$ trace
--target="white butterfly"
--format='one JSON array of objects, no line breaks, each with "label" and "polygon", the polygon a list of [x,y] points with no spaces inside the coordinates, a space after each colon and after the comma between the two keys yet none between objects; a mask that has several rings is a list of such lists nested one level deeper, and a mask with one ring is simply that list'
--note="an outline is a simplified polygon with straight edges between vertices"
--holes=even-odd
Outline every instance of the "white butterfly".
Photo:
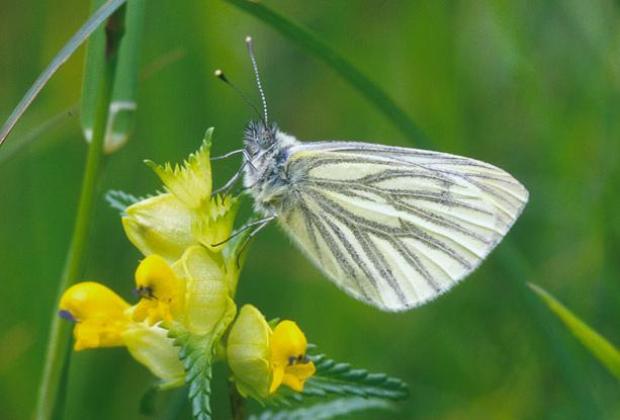
[{"label": "white butterfly", "polygon": [[282,132],[273,124],[268,124],[265,102],[249,37],[247,40],[265,111],[262,121],[250,123],[244,135],[244,186],[255,201],[255,209],[266,217],[253,223],[255,234],[274,218],[316,266],[339,287],[355,298],[387,311],[401,311],[421,305],[448,290],[476,268],[505,235],[522,211],[528,199],[528,191],[508,173],[492,165],[468,158],[437,152],[356,142],[327,141],[306,143]]}]

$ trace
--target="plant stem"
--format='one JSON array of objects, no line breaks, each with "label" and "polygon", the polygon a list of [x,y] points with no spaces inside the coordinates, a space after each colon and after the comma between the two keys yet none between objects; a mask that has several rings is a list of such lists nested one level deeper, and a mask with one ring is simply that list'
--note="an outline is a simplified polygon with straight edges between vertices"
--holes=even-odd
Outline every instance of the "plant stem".
[{"label": "plant stem", "polygon": [[65,355],[68,350],[70,325],[55,314],[63,292],[76,281],[82,269],[84,257],[96,194],[96,185],[103,157],[103,147],[109,110],[109,106],[114,79],[116,61],[113,56],[109,56],[105,66],[105,73],[99,88],[96,117],[94,122],[92,141],[88,149],[87,157],[74,229],[62,276],[58,286],[57,296],[52,317],[43,373],[39,388],[35,416],[36,420],[47,420],[51,418],[55,407],[65,396],[59,393],[59,387],[65,362]]},{"label": "plant stem", "polygon": [[229,384],[229,395],[232,414],[232,420],[243,420],[246,418],[245,414],[245,410],[244,399],[239,393],[234,382],[230,381]]}]

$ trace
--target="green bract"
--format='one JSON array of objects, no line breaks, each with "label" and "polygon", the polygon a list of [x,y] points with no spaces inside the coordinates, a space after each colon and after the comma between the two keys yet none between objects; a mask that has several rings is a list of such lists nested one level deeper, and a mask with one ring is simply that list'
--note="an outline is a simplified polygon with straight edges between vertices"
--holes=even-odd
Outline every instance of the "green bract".
[{"label": "green bract", "polygon": [[167,191],[136,203],[126,208],[122,221],[128,238],[144,255],[157,254],[171,262],[180,258],[185,249],[193,245],[200,244],[214,251],[221,250],[224,246],[223,242],[230,236],[238,207],[238,198],[230,196],[212,195],[212,179],[210,161],[210,151],[213,129],[208,129],[201,147],[181,165],[158,165],[151,161],[145,161],[162,180]]},{"label": "green bract", "polygon": [[250,396],[261,401],[268,397],[271,380],[270,361],[270,340],[271,330],[263,315],[253,305],[246,305],[241,308],[239,315],[230,331],[227,343],[227,360],[235,379],[236,386],[240,394],[244,396]]}]

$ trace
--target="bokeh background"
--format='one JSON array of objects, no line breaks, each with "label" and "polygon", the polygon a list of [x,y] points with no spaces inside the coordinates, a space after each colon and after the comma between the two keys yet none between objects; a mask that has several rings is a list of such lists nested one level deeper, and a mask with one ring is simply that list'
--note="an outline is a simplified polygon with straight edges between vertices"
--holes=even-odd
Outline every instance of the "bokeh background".
[{"label": "bokeh background", "polygon": [[[323,278],[274,225],[254,242],[240,284],[239,303],[255,303],[267,316],[295,319],[321,350],[338,359],[403,378],[411,385],[411,397],[397,414],[370,413],[355,418],[519,419],[620,418],[619,386],[616,380],[534,299],[524,285],[527,281],[541,284],[614,343],[620,343],[620,172],[620,5],[612,0],[520,2],[490,1],[273,0],[264,3],[309,28],[383,88],[421,127],[435,149],[485,160],[508,170],[531,190],[531,202],[507,239],[473,275],[450,293],[421,308],[402,314],[381,313],[349,298]],[[157,178],[141,163],[144,158],[177,161],[198,147],[206,127],[215,126],[215,155],[240,147],[242,131],[252,113],[236,94],[211,76],[214,68],[222,67],[233,81],[254,98],[254,83],[243,39],[252,33],[273,120],[301,139],[358,139],[405,146],[415,145],[332,69],[261,22],[223,2],[191,0],[171,2],[153,0],[148,2],[136,129],[128,145],[108,159],[99,190],[120,189],[142,196],[158,188]],[[0,152],[0,418],[30,419],[36,394],[56,291],[73,224],[86,149],[75,111],[33,138],[32,133],[52,117],[72,107],[79,99],[84,56],[81,49],[46,87]],[[0,7],[0,119],[4,120],[38,74],[88,15],[88,2],[73,0],[3,0]],[[138,401],[153,378],[121,348],[74,353],[70,372],[66,419],[138,419]],[[131,300],[133,271],[140,256],[124,237],[118,213],[98,198],[85,278],[102,281]],[[219,369],[214,398],[216,419],[229,416],[224,371]],[[223,183],[237,167],[238,159],[215,163],[216,182]],[[8,157],[9,145],[35,140]],[[171,408],[163,400],[159,418],[167,418]],[[174,392],[164,398],[179,404]]]}]

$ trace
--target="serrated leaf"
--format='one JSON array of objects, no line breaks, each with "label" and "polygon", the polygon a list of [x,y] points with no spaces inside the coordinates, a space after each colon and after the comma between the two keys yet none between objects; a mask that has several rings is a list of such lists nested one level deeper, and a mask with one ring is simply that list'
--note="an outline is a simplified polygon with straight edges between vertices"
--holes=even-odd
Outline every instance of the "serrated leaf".
[{"label": "serrated leaf", "polygon": [[609,371],[613,375],[620,380],[620,351],[607,340],[592,328],[576,316],[549,293],[539,286],[529,283],[529,287],[540,297],[547,306],[564,324],[571,332]]},{"label": "serrated leaf", "polygon": [[315,375],[308,379],[305,384],[304,389],[301,393],[297,393],[288,388],[281,387],[275,396],[270,398],[267,402],[274,405],[279,405],[283,400],[273,397],[282,397],[290,403],[299,402],[305,398],[323,398],[331,395],[360,397],[367,398],[377,398],[396,401],[407,398],[409,393],[407,384],[401,380],[382,373],[371,373],[364,369],[354,368],[348,363],[337,362],[322,355],[309,356],[315,365],[316,369]]},{"label": "serrated leaf", "polygon": [[207,335],[200,337],[191,336],[183,331],[179,332],[173,328],[170,334],[175,340],[175,345],[180,347],[179,355],[186,369],[186,381],[189,385],[188,397],[192,406],[192,413],[195,418],[200,419],[211,420],[211,415],[210,398],[211,392],[212,362],[214,351],[214,341],[212,335]]},{"label": "serrated leaf", "polygon": [[373,398],[349,397],[344,397],[325,402],[319,402],[306,407],[276,411],[271,410],[267,410],[257,415],[253,415],[248,418],[251,420],[319,420],[330,419],[339,416],[343,416],[351,414],[355,412],[377,409],[382,410],[395,410],[394,404],[385,400]]},{"label": "serrated leaf", "polygon": [[133,195],[120,190],[109,190],[105,195],[105,199],[110,206],[120,212],[121,216],[125,216],[125,209],[143,199],[137,197]]},{"label": "serrated leaf", "polygon": [[212,364],[217,345],[225,331],[225,327],[229,321],[220,319],[220,325],[216,325],[209,334],[195,335],[179,324],[169,325],[168,335],[179,349],[179,356],[185,368],[185,376],[186,382],[189,386],[188,395],[192,408],[192,413],[195,419],[211,420],[212,416],[210,401],[211,392]]}]

